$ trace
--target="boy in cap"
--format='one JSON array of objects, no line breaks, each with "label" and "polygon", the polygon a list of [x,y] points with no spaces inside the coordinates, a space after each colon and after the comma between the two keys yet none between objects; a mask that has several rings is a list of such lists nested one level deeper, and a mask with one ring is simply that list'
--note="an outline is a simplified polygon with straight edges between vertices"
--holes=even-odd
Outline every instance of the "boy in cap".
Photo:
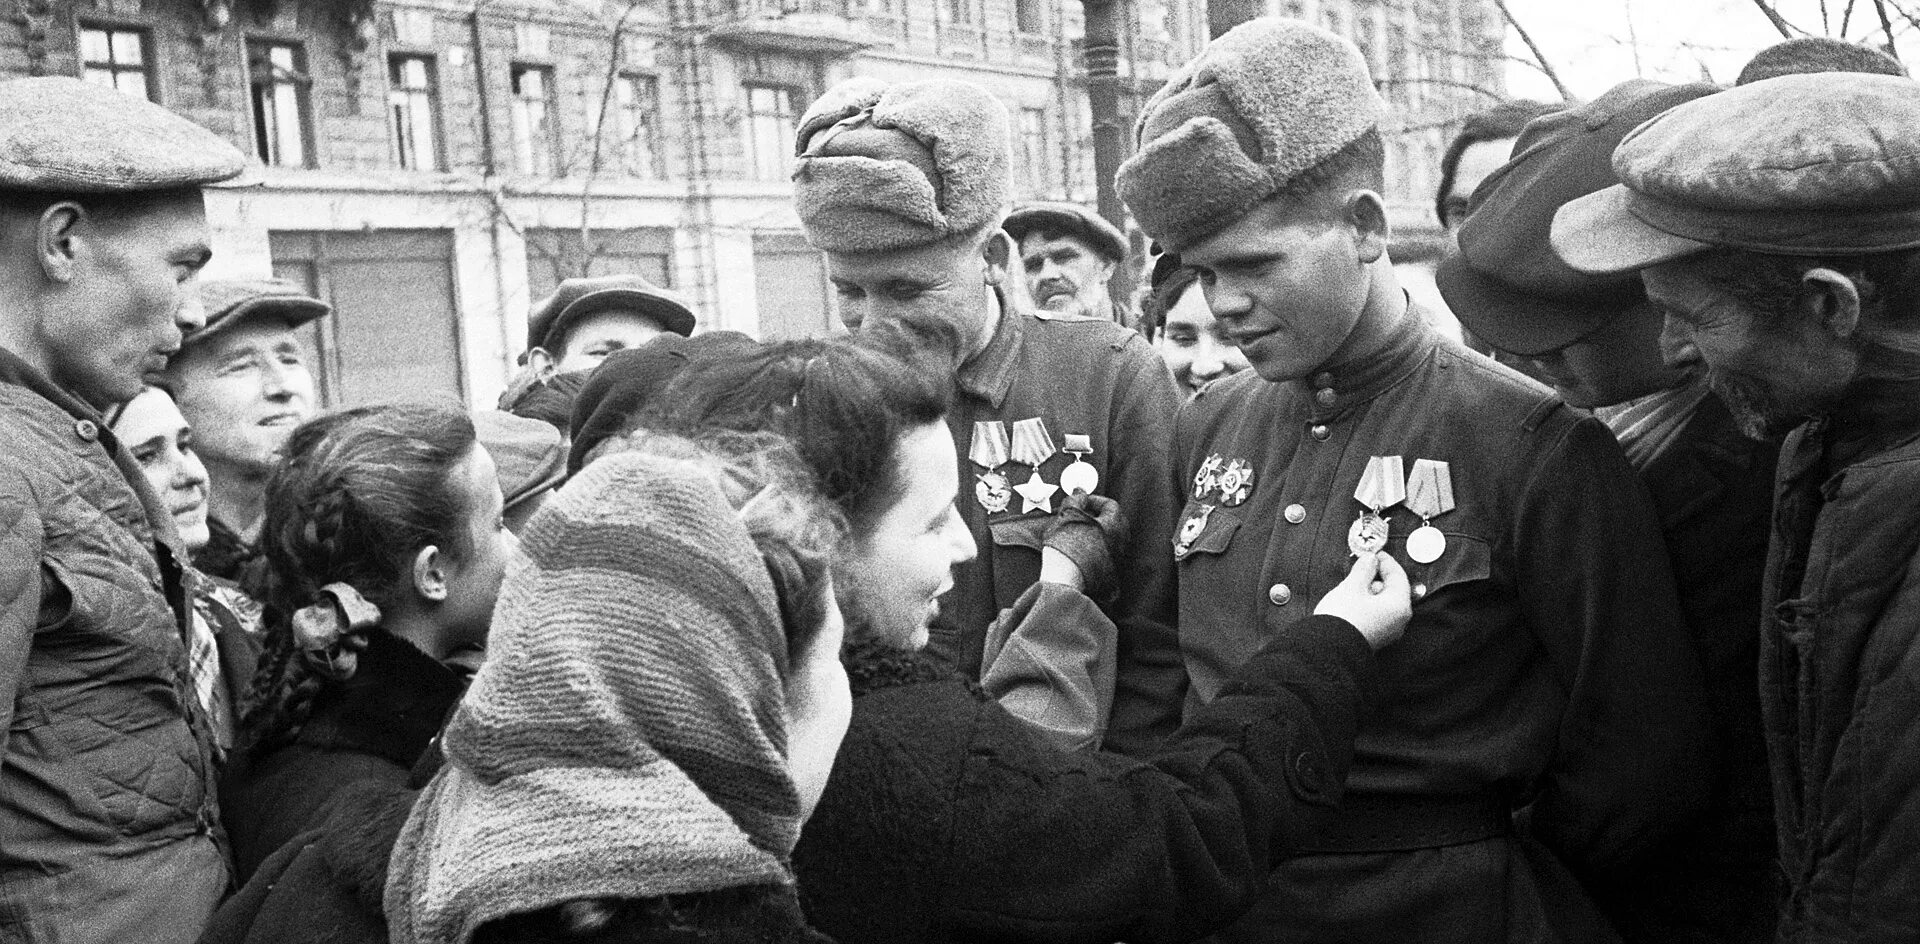
[{"label": "boy in cap", "polygon": [[1760,627],[1760,698],[1773,784],[1781,872],[1788,886],[1778,940],[1797,942],[1909,942],[1920,934],[1920,837],[1920,702],[1914,665],[1920,654],[1920,504],[1920,280],[1920,134],[1920,85],[1905,77],[1830,73],[1770,78],[1676,107],[1627,134],[1612,157],[1621,184],[1573,201],[1556,212],[1551,245],[1573,268],[1596,274],[1640,272],[1649,296],[1666,314],[1668,347],[1680,363],[1698,362],[1745,432],[1758,438],[1787,434],[1780,456]]},{"label": "boy in cap", "polygon": [[204,319],[194,279],[211,254],[201,186],[238,175],[244,158],[215,135],[151,103],[66,77],[0,81],[0,443],[0,658],[0,937],[10,941],[137,941],[179,944],[196,940],[230,880],[217,835],[209,725],[194,693],[185,620],[192,581],[171,515],[103,421],[100,410],[140,394],[143,375],[160,370]]},{"label": "boy in cap", "polygon": [[696,316],[686,299],[635,274],[565,279],[552,294],[535,305],[529,317],[527,363],[543,378],[556,374],[591,370],[616,351],[638,347],[654,337],[669,333],[690,337],[696,325]]},{"label": "boy in cap", "polygon": [[[830,89],[803,117],[797,134],[796,205],[811,244],[824,251],[843,322],[856,331],[866,322],[910,318],[943,321],[959,339],[956,402],[947,418],[961,464],[961,511],[981,554],[954,570],[954,588],[942,597],[930,648],[978,679],[989,625],[1000,612],[1021,603],[1042,577],[1044,533],[1070,491],[1085,490],[1116,499],[1130,526],[1115,565],[1119,591],[1102,606],[1117,628],[1118,676],[1114,691],[1084,692],[1094,739],[1104,723],[1109,747],[1142,751],[1177,728],[1184,685],[1172,631],[1171,582],[1161,550],[1169,542],[1172,511],[1166,489],[1168,433],[1179,398],[1167,369],[1141,337],[1107,320],[1040,318],[1006,284],[1017,264],[1011,240],[1001,229],[1011,190],[1009,120],[1005,107],[979,87],[951,80],[884,84],[861,78]],[[1115,645],[1090,626],[1075,636],[1085,647],[1061,659],[1098,660]]]},{"label": "boy in cap", "polygon": [[237,583],[257,598],[264,598],[263,558],[253,544],[263,517],[266,479],[289,432],[314,414],[319,404],[316,385],[298,329],[331,311],[331,307],[284,279],[210,280],[200,287],[206,315],[205,327],[190,333],[165,371],[182,414],[194,432],[194,448],[207,468],[210,540],[193,561],[202,572]]},{"label": "boy in cap", "polygon": [[1232,670],[1334,586],[1353,555],[1384,549],[1405,564],[1415,583],[1412,623],[1400,648],[1380,660],[1384,693],[1361,724],[1341,815],[1307,852],[1276,871],[1268,894],[1227,938],[1316,942],[1608,941],[1614,934],[1569,873],[1599,873],[1644,848],[1696,811],[1707,793],[1707,720],[1697,661],[1684,632],[1650,500],[1609,432],[1514,373],[1438,336],[1397,285],[1388,256],[1379,122],[1384,113],[1358,49],[1311,24],[1273,18],[1250,21],[1215,40],[1150,100],[1139,121],[1140,150],[1120,169],[1119,190],[1147,234],[1199,272],[1212,310],[1239,342],[1253,369],[1209,386],[1181,412],[1173,459],[1187,499],[1173,552],[1179,579],[1180,639],[1196,701],[1213,699]]},{"label": "boy in cap", "polygon": [[1594,276],[1571,269],[1554,254],[1548,239],[1553,214],[1564,203],[1618,183],[1609,159],[1626,133],[1669,108],[1719,91],[1712,85],[1667,85],[1634,79],[1589,103],[1536,120],[1519,136],[1514,158],[1480,186],[1470,216],[1457,228],[1458,251],[1441,262],[1438,286],[1477,337],[1514,356],[1529,359],[1568,405],[1590,409],[1612,429],[1652,494],[1673,565],[1683,613],[1703,662],[1723,763],[1709,813],[1611,878],[1600,897],[1630,942],[1771,939],[1777,892],[1771,796],[1758,702],[1758,608],[1766,554],[1777,444],[1746,438],[1696,368],[1665,362],[1659,341],[1662,319],[1633,272]]},{"label": "boy in cap", "polygon": [[1071,203],[1046,203],[1023,206],[1008,216],[1002,227],[1015,244],[1029,294],[1040,316],[1099,318],[1118,322],[1108,284],[1128,252],[1127,240],[1117,227],[1087,208]]}]

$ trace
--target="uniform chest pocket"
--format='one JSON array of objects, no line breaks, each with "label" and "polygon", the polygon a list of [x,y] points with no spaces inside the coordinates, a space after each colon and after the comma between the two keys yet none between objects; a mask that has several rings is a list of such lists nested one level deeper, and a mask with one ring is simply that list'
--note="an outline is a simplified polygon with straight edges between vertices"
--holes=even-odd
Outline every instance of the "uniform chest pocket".
[{"label": "uniform chest pocket", "polygon": [[1221,555],[1228,549],[1242,521],[1237,510],[1190,499],[1176,528],[1173,542],[1174,556],[1177,561],[1184,560],[1194,555]]},{"label": "uniform chest pocket", "polygon": [[1405,568],[1416,589],[1416,600],[1424,600],[1450,587],[1459,587],[1488,579],[1491,573],[1491,551],[1488,542],[1472,535],[1443,531],[1446,546],[1440,556],[1430,563],[1424,564],[1413,561],[1406,552],[1407,537],[1396,535],[1389,540],[1388,550]]},{"label": "uniform chest pocket", "polygon": [[996,547],[1017,547],[1026,548],[1038,553],[1043,547],[1047,529],[1053,519],[1049,516],[1014,516],[988,521],[988,528]]}]

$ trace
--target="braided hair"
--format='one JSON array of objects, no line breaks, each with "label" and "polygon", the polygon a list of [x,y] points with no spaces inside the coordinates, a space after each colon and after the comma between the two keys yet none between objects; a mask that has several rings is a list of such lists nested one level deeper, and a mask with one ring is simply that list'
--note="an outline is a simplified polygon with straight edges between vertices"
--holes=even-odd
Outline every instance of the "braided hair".
[{"label": "braided hair", "polygon": [[421,548],[434,545],[456,556],[469,554],[465,500],[453,472],[477,445],[471,417],[453,405],[370,405],[329,413],[306,422],[291,433],[266,486],[266,514],[260,542],[270,569],[268,633],[242,716],[240,742],[250,750],[262,750],[295,737],[311,711],[316,696],[343,679],[319,670],[300,653],[290,619],[295,612],[318,602],[323,587],[342,582],[383,611],[400,604],[411,590],[412,563]]}]

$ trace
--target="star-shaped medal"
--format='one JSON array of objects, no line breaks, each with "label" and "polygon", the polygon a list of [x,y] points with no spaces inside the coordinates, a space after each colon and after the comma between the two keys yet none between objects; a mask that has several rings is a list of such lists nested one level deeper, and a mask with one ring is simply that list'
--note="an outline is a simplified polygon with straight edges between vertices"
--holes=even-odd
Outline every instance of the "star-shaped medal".
[{"label": "star-shaped medal", "polygon": [[1037,469],[1025,483],[1012,487],[1023,499],[1022,514],[1037,511],[1052,514],[1051,499],[1058,490],[1059,486],[1043,481]]}]

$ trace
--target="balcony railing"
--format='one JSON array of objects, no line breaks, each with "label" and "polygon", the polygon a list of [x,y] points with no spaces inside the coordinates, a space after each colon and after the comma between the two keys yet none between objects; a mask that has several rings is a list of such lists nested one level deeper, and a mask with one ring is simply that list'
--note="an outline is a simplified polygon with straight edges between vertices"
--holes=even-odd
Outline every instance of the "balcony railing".
[{"label": "balcony railing", "polygon": [[872,45],[878,40],[866,25],[865,0],[715,0],[711,3],[710,36],[746,47],[819,55],[843,56]]}]

